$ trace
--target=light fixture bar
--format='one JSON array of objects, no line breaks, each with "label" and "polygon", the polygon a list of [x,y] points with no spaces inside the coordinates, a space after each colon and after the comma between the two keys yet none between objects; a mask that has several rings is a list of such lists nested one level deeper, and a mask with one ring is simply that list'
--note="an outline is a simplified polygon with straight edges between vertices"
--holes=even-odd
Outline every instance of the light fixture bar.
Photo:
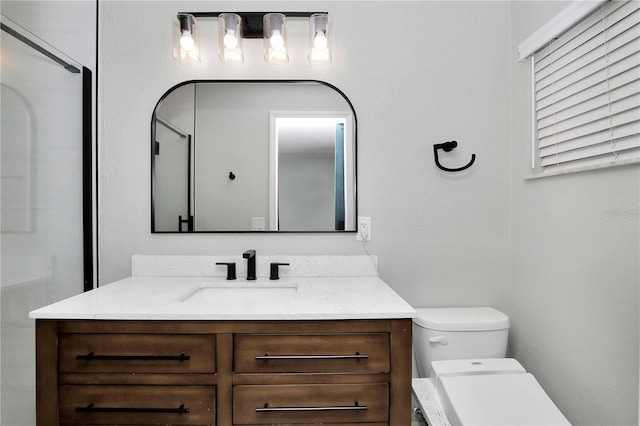
[{"label": "light fixture bar", "polygon": [[[272,13],[273,12],[178,12],[178,15],[190,15],[196,18],[217,18],[222,14],[228,14],[232,13],[238,15],[242,18],[242,22],[243,38],[253,39],[258,38],[263,38],[263,20],[265,15]],[[289,18],[308,18],[315,14],[328,14],[328,12],[277,12]]]},{"label": "light fixture bar", "polygon": [[330,28],[329,14],[325,12],[178,12],[176,29],[174,33],[174,57],[184,63],[196,63],[200,62],[198,41],[196,27],[196,19],[211,18],[218,20],[218,34],[219,56],[222,62],[228,64],[240,64],[244,62],[242,39],[263,39],[265,60],[272,64],[285,64],[289,62],[289,54],[287,45],[286,24],[288,18],[304,18],[310,21],[310,31],[308,61],[312,64],[327,64],[331,62],[331,46],[332,32]]}]

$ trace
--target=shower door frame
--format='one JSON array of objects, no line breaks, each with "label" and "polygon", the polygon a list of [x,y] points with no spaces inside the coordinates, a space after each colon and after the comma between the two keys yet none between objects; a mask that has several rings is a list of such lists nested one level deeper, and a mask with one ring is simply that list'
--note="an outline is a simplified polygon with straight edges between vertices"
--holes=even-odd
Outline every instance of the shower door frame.
[{"label": "shower door frame", "polygon": [[[83,291],[88,291],[94,289],[94,267],[93,188],[94,179],[93,170],[93,110],[92,71],[88,68],[77,63],[78,67],[40,44],[17,29],[22,27],[4,15],[0,15],[0,30],[8,34],[57,63],[70,72],[76,74],[81,74],[82,82],[82,119],[82,164],[81,168],[82,190],[82,208],[83,272]],[[17,28],[13,28],[12,24]]]}]

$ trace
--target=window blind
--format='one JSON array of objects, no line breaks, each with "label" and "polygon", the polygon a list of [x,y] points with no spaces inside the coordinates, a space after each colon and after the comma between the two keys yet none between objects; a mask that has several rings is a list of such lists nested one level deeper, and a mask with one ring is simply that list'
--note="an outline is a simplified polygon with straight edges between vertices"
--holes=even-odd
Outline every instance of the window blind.
[{"label": "window blind", "polygon": [[640,1],[611,1],[604,4],[533,55],[534,106],[536,141],[536,169],[543,174],[554,174],[594,167],[602,167],[640,161]]}]

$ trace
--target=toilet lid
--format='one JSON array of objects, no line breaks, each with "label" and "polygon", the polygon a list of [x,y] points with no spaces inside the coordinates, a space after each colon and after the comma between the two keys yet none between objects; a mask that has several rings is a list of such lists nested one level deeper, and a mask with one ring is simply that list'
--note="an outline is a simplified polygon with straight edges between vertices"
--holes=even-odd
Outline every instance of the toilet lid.
[{"label": "toilet lid", "polygon": [[495,309],[488,307],[466,307],[462,308],[416,308],[417,315],[413,320],[415,324],[426,329],[444,331],[472,331],[501,330],[509,328],[510,324],[509,319],[507,315]]},{"label": "toilet lid", "polygon": [[440,400],[450,421],[454,424],[469,425],[571,425],[530,373],[522,374],[480,375],[444,377],[441,380]]}]

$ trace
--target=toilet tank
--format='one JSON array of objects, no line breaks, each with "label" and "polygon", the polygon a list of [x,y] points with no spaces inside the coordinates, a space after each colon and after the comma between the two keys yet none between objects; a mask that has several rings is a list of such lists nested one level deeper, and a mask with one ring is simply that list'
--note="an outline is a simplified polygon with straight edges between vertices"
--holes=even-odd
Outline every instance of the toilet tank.
[{"label": "toilet tank", "polygon": [[466,307],[464,308],[418,308],[416,317],[413,321],[413,337],[414,349],[418,371],[420,377],[430,377],[431,361],[482,358],[504,358],[506,354],[508,337],[508,330],[510,325],[508,316],[498,310],[488,307]]}]

